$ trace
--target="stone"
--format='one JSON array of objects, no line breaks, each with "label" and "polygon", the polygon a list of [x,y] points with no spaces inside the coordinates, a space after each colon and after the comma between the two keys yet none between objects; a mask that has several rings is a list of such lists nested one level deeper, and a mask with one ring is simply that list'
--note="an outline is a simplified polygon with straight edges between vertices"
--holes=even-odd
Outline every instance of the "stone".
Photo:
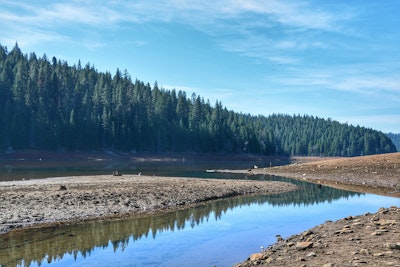
[{"label": "stone", "polygon": [[323,267],[334,267],[334,264],[332,263],[327,263],[323,265],[321,266]]},{"label": "stone", "polygon": [[276,234],[277,242],[282,242],[285,240],[281,237],[282,236],[278,234],[277,236]]},{"label": "stone", "polygon": [[379,223],[381,226],[394,225],[397,223],[396,220],[382,220],[380,221],[379,222]]},{"label": "stone", "polygon": [[250,261],[255,262],[257,262],[263,259],[264,255],[261,253],[253,253],[255,254],[251,254],[250,257]]},{"label": "stone", "polygon": [[313,246],[313,242],[297,242],[296,244],[296,248],[301,249],[305,249],[309,248]]},{"label": "stone", "polygon": [[357,260],[353,262],[353,263],[357,265],[360,264],[365,264],[369,263],[365,260]]},{"label": "stone", "polygon": [[361,249],[359,252],[359,254],[364,255],[369,255],[370,253],[368,249]]},{"label": "stone", "polygon": [[309,230],[307,232],[306,230],[303,234],[303,237],[309,236],[309,235],[313,234],[313,231]]},{"label": "stone", "polygon": [[316,255],[316,253],[314,252],[309,252],[311,253],[307,254],[307,257],[315,257]]},{"label": "stone", "polygon": [[400,250],[400,243],[387,243],[386,242],[385,247],[392,249],[395,249]]},{"label": "stone", "polygon": [[293,242],[288,242],[286,245],[289,247],[291,247],[295,245]]},{"label": "stone", "polygon": [[265,262],[268,263],[270,263],[275,260],[272,258],[267,258]]},{"label": "stone", "polygon": [[378,253],[374,253],[373,256],[376,257],[381,257],[385,255],[385,254],[380,252]]}]

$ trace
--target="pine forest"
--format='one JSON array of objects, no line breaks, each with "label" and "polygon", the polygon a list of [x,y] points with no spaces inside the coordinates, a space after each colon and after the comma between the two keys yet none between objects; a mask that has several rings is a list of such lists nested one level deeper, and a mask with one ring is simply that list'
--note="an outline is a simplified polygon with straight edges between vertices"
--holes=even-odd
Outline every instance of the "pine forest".
[{"label": "pine forest", "polygon": [[[114,75],[108,72],[100,72],[88,63],[83,67],[80,62],[71,66],[66,62],[55,58],[48,59],[46,55],[39,57],[34,53],[24,55],[16,43],[11,51],[0,45],[0,149],[25,149],[74,151],[95,150],[109,150],[148,152],[195,152],[218,153],[250,153],[272,155],[349,156],[394,152],[396,148],[390,139],[382,132],[363,127],[345,124],[329,119],[324,119],[308,115],[297,115],[275,114],[268,116],[257,116],[235,112],[227,109],[218,101],[213,104],[196,94],[188,96],[184,91],[168,90],[159,87],[156,81],[153,86],[136,79],[134,82],[128,72],[117,69]],[[265,106],[265,113],[273,113]]]}]

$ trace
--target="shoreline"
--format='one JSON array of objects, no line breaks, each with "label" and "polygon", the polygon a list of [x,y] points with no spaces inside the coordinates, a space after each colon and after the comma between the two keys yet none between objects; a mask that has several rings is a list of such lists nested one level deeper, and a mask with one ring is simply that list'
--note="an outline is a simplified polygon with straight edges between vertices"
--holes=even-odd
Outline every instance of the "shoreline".
[{"label": "shoreline", "polygon": [[[243,180],[232,180],[162,177],[130,175],[122,176],[103,175],[97,176],[63,177],[7,182],[0,182],[0,235],[12,231],[22,231],[27,228],[36,228],[67,224],[142,216],[188,208],[208,202],[231,197],[238,197],[251,194],[277,194],[296,189],[292,183]],[[335,222],[328,221],[302,233],[278,241],[260,253],[254,253],[245,261],[234,266],[357,266],[361,264],[384,266],[395,266],[399,261],[400,207],[386,207],[373,214],[369,213],[355,217],[349,216]],[[376,194],[400,198],[400,152],[378,155],[349,158],[316,158],[310,159],[302,158],[293,164],[267,168],[258,168],[243,170],[214,170],[212,171],[276,175],[359,192]],[[41,204],[39,210],[29,209],[30,205]],[[69,218],[56,215],[70,213],[75,216]],[[310,245],[305,248],[299,248],[297,242]],[[18,207],[16,216],[11,216],[15,211],[9,207]],[[61,190],[61,185],[65,186],[67,190]],[[9,191],[13,194],[5,196]]]},{"label": "shoreline", "polygon": [[[384,207],[374,214],[369,213],[354,217],[350,215],[347,217],[334,222],[328,221],[304,232],[291,236],[285,240],[280,238],[265,250],[258,253],[254,253],[244,262],[233,265],[237,267],[262,266],[321,266],[325,267],[348,266],[399,266],[400,258],[400,244],[399,240],[400,232],[400,200],[399,205],[395,207]],[[394,153],[348,158],[341,158],[314,160],[310,162],[296,163],[288,165],[261,169],[242,170],[238,172],[250,172],[254,174],[266,174],[283,176],[294,179],[303,180],[332,187],[364,193],[370,193],[393,197],[400,198],[400,152]]]},{"label": "shoreline", "polygon": [[308,162],[306,157],[302,163],[295,163],[287,165],[264,168],[260,168],[245,170],[217,170],[221,172],[245,173],[250,174],[266,174],[286,177],[298,180],[302,180],[331,187],[363,193],[369,193],[387,196],[400,198],[400,152],[393,153],[346,158],[312,158]]},{"label": "shoreline", "polygon": [[400,243],[398,238],[400,234],[400,208],[395,206],[387,208],[381,208],[375,213],[368,213],[357,216],[351,216],[335,221],[328,221],[303,232],[284,239],[279,236],[277,238],[277,242],[260,252],[251,254],[248,259],[241,263],[235,264],[234,267],[266,266],[320,266],[325,267],[348,266],[399,266],[400,260]]},{"label": "shoreline", "polygon": [[154,213],[188,208],[211,201],[234,197],[261,194],[276,194],[296,190],[296,186],[290,183],[267,181],[215,179],[185,178],[153,176],[126,175],[122,176],[101,175],[97,176],[84,176],[62,177],[6,182],[0,182],[0,235],[8,232],[31,227],[45,227],[55,225],[69,224],[89,221],[122,218],[132,216],[144,216]]}]

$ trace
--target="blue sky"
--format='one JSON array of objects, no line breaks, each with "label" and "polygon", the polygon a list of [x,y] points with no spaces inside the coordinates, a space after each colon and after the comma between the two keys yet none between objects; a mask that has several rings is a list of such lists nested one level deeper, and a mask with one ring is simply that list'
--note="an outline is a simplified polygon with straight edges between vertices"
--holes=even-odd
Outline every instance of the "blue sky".
[{"label": "blue sky", "polygon": [[165,89],[185,90],[189,97],[193,92],[214,104],[217,99],[230,110],[244,113],[268,115],[274,113],[310,115],[327,118],[388,132],[400,133],[400,0],[377,1],[373,0],[224,0],[200,1],[186,0],[132,1],[124,0],[102,1],[28,1],[0,0],[0,43],[10,50],[16,42],[24,53],[35,52],[39,57],[46,53],[49,59],[54,56],[72,65],[81,60],[83,65],[88,62],[100,71],[110,71],[113,75],[117,68],[128,71],[132,77],[153,85],[155,81]]}]

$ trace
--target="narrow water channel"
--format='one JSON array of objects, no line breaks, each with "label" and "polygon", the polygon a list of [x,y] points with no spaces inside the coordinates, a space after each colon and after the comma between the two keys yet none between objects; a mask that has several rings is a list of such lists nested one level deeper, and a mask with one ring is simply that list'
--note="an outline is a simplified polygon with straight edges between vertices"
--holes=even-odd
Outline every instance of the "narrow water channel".
[{"label": "narrow water channel", "polygon": [[[195,208],[142,218],[89,223],[76,225],[21,231],[0,236],[0,267],[13,266],[97,266],[227,266],[231,266],[246,259],[251,253],[260,251],[261,246],[266,247],[276,241],[275,235],[279,234],[284,238],[303,231],[329,220],[335,220],[351,215],[359,215],[368,212],[375,212],[381,207],[387,207],[400,204],[399,199],[368,194],[357,193],[325,187],[319,188],[314,184],[268,175],[252,176],[252,179],[290,181],[301,187],[296,192],[267,196],[234,198],[210,203]],[[218,176],[218,174],[205,174],[196,170],[191,174],[203,177],[207,175]],[[239,176],[229,175],[234,178],[245,178]],[[222,178],[227,178],[225,173]]]}]

